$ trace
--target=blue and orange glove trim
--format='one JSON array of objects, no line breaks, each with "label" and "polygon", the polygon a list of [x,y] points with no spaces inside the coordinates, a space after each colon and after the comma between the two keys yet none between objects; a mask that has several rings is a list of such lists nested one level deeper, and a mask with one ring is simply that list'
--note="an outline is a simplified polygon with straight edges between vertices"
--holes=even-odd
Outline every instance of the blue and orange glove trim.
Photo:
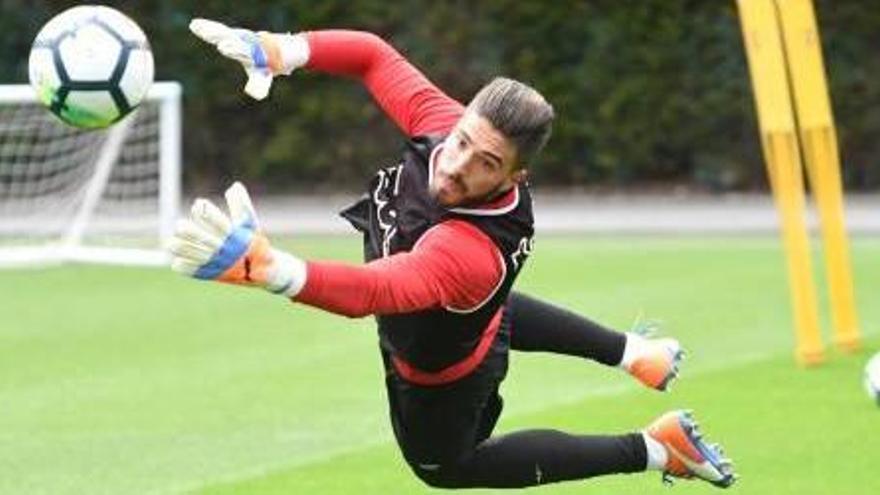
[{"label": "blue and orange glove trim", "polygon": [[176,271],[200,280],[214,280],[226,283],[261,287],[272,292],[292,297],[305,285],[306,264],[294,256],[272,248],[268,240],[259,227],[255,211],[245,188],[239,183],[235,183],[225,192],[230,215],[227,215],[211,202],[205,199],[197,199],[192,206],[190,218],[181,220],[173,238],[169,241],[169,250],[172,255],[172,268]]}]

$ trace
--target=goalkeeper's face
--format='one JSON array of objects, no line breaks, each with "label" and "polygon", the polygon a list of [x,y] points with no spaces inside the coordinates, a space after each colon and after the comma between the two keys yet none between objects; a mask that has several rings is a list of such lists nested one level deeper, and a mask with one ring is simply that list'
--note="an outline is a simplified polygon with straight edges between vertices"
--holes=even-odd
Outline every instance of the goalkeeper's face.
[{"label": "goalkeeper's face", "polygon": [[492,200],[526,178],[526,171],[517,166],[516,146],[486,119],[472,111],[466,111],[443,144],[435,159],[432,179],[429,188],[432,197],[441,205],[445,207],[477,206]]}]

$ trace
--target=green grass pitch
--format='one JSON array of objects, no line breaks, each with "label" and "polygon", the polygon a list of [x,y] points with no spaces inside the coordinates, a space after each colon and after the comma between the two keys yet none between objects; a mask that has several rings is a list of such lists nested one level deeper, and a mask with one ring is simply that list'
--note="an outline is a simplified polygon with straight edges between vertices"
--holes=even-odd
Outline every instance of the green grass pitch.
[{"label": "green grass pitch", "polygon": [[[75,267],[0,272],[0,300],[4,309],[0,326],[0,494],[403,494],[432,492],[411,475],[394,446],[388,421],[372,320],[350,320],[291,305],[261,292],[188,280],[164,270]],[[861,390],[861,370],[870,352],[880,348],[880,239],[854,238],[853,259],[866,352],[850,357],[832,350],[824,367],[806,370],[794,366],[790,308],[782,255],[776,238],[540,237],[518,287],[623,329],[640,313],[663,321],[665,332],[679,337],[690,352],[681,378],[667,395],[644,389],[619,372],[570,357],[514,353],[503,391],[507,404],[498,431],[544,426],[584,433],[624,432],[639,428],[668,408],[693,408],[709,439],[721,441],[743,477],[730,493],[766,495],[859,494],[880,493],[880,413]],[[541,487],[536,494],[578,494],[713,493],[717,489],[702,483],[681,481],[667,491],[656,472]],[[285,245],[308,257],[357,259],[359,241],[349,238],[304,238]]]}]

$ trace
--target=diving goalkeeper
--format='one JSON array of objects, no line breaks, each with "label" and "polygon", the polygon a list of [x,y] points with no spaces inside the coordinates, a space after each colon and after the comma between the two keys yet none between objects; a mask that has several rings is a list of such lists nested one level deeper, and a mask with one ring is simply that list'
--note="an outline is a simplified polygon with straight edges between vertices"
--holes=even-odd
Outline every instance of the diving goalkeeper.
[{"label": "diving goalkeeper", "polygon": [[491,80],[465,107],[442,92],[387,43],[370,33],[338,30],[277,34],[230,28],[217,22],[197,18],[190,25],[192,32],[244,67],[248,80],[245,91],[258,100],[266,97],[274,78],[300,68],[353,78],[366,86],[376,102],[407,137],[399,162],[379,170],[362,199],[340,213],[363,235],[365,263],[361,265],[303,259],[270,246],[244,187],[236,182],[226,192],[229,215],[204,198],[194,201],[189,219],[181,221],[170,247],[174,270],[196,278],[264,288],[292,301],[350,317],[376,316],[393,432],[404,457],[416,476],[430,486],[448,488],[517,488],[616,473],[659,471],[668,477],[698,478],[728,488],[736,478],[718,446],[705,443],[691,414],[683,411],[668,411],[644,429],[620,435],[578,435],[543,428],[492,436],[502,408],[499,387],[507,372],[509,350],[542,351],[580,357],[624,370],[648,387],[663,391],[677,375],[682,352],[677,340],[614,331],[566,310],[512,290],[516,278],[532,251],[533,217],[526,172],[550,136],[554,110],[534,88],[507,78]]}]

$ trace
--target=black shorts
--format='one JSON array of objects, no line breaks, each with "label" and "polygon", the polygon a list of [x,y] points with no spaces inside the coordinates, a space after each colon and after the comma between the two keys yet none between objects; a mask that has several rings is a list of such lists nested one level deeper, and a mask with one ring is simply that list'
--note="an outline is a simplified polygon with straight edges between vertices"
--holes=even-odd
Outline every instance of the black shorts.
[{"label": "black shorts", "polygon": [[386,374],[386,386],[388,395],[390,416],[396,439],[407,462],[415,468],[431,470],[446,465],[456,464],[470,455],[478,444],[490,436],[501,413],[503,402],[498,390],[507,372],[510,333],[508,319],[505,313],[499,331],[483,362],[469,375],[453,383],[437,386],[419,386],[406,381],[396,374],[387,351],[382,353]]}]

